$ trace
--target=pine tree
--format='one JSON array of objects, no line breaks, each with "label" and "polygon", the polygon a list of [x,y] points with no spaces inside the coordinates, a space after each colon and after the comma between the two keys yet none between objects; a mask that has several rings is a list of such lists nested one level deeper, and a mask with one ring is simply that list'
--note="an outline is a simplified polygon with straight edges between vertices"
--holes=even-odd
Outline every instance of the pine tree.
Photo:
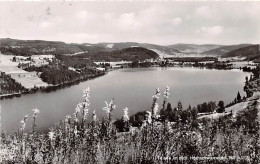
[{"label": "pine tree", "polygon": [[237,97],[237,101],[240,102],[241,102],[241,96],[239,91],[238,90]]}]

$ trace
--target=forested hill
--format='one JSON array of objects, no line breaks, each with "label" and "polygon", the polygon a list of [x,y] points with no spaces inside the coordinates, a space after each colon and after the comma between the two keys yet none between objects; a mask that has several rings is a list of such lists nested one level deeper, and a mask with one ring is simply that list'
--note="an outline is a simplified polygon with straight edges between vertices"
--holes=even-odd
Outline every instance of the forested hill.
[{"label": "forested hill", "polygon": [[237,49],[234,50],[226,53],[221,56],[223,57],[247,57],[257,55],[259,55],[259,45],[250,45],[252,46],[248,46]]},{"label": "forested hill", "polygon": [[[106,60],[110,61],[123,59],[134,60],[132,53],[135,50],[130,48],[142,47],[146,49],[142,55],[137,55],[138,59],[135,60],[140,60],[155,57],[152,55],[158,53],[161,57],[168,56],[176,57],[180,55],[187,55],[194,54],[206,56],[227,57],[247,57],[247,60],[259,60],[259,49],[258,45],[246,44],[230,45],[226,46],[214,44],[194,45],[196,44],[176,44],[168,46],[164,46],[160,45],[145,43],[130,42],[110,43],[95,43],[97,44],[85,43],[80,44],[74,43],[68,43],[56,41],[32,40],[23,40],[11,39],[8,38],[4,39],[0,39],[0,52],[4,54],[11,55],[27,56],[36,55],[42,55],[46,54],[57,55],[83,55],[88,56],[96,60]],[[153,53],[147,50],[155,51]],[[114,55],[120,55],[117,57]],[[132,55],[126,56],[130,54]],[[123,51],[130,51],[126,52]]]},{"label": "forested hill", "polygon": [[164,46],[157,45],[153,44],[143,43],[130,42],[114,43],[99,43],[95,44],[85,43],[79,44],[73,43],[69,44],[64,42],[54,41],[32,40],[22,40],[12,39],[6,38],[8,39],[0,39],[0,50],[3,54],[12,55],[19,55],[23,56],[40,55],[46,54],[59,55],[67,55],[90,54],[95,54],[98,52],[109,52],[117,50],[122,50],[126,48],[137,47],[143,47],[149,49],[155,49],[164,52],[168,54],[173,55],[176,53],[180,53],[178,50]]},{"label": "forested hill", "polygon": [[142,61],[146,59],[156,58],[160,56],[155,52],[142,47],[130,47],[132,48],[127,48],[120,50],[111,51],[107,52],[106,51],[90,54],[86,54],[86,56],[90,59],[94,61],[119,61],[123,60],[130,61]]},{"label": "forested hill", "polygon": [[68,44],[63,42],[53,41],[31,40],[26,40],[6,39],[0,39],[0,52],[4,54],[13,55],[29,56],[34,55],[51,54],[55,55],[56,54],[72,54],[82,52],[82,50],[77,46],[72,44]]},{"label": "forested hill", "polygon": [[238,45],[232,45],[226,46],[222,46],[218,48],[213,49],[208,51],[203,52],[200,54],[207,55],[211,55],[220,56],[225,54],[231,51],[245,47],[251,46],[251,44],[240,44]]},{"label": "forested hill", "polygon": [[149,49],[155,49],[168,54],[171,55],[175,55],[175,53],[181,53],[180,51],[171,47],[158,45],[154,44],[145,43],[129,42],[122,42],[120,43],[104,43],[92,44],[92,46],[101,47],[105,49],[107,50],[105,51],[121,50],[126,48],[135,47],[143,47]]}]

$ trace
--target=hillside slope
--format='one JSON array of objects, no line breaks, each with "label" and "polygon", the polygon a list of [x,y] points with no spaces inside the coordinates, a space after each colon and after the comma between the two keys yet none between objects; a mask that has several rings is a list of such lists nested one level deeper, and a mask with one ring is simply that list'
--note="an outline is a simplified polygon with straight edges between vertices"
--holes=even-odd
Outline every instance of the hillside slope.
[{"label": "hillside slope", "polygon": [[100,43],[94,44],[86,43],[78,44],[74,43],[70,44],[63,42],[55,41],[33,40],[23,40],[11,39],[7,38],[5,39],[0,39],[0,50],[3,54],[14,55],[29,56],[33,55],[48,54],[56,55],[57,54],[72,55],[91,53],[91,54],[99,52],[108,52],[118,50],[122,50],[127,48],[136,47],[141,47],[149,49],[154,49],[167,54],[170,55],[175,55],[175,53],[180,53],[180,51],[176,50],[176,49],[165,46],[155,45],[156,44],[140,43],[132,42],[110,43]]},{"label": "hillside slope", "polygon": [[232,51],[230,51],[222,55],[222,57],[247,57],[257,55],[259,54],[259,45],[252,45],[250,46],[244,47],[236,49]]},{"label": "hillside slope", "polygon": [[241,44],[237,45],[232,45],[226,46],[222,46],[218,48],[213,49],[208,51],[203,52],[200,54],[206,55],[219,56],[224,55],[224,54],[237,49],[250,46],[252,44]]},{"label": "hillside slope", "polygon": [[[23,40],[11,39],[8,38],[4,39],[0,39],[0,52],[4,54],[11,55],[17,55],[26,56],[47,54],[58,55],[81,55],[79,54],[90,56],[97,55],[96,59],[100,59],[105,60],[109,58],[101,55],[107,52],[119,53],[113,51],[119,51],[124,49],[138,47],[142,47],[153,51],[161,57],[180,57],[189,56],[193,54],[196,56],[198,55],[205,56],[212,56],[233,57],[237,56],[242,57],[247,57],[248,60],[260,60],[259,53],[259,45],[257,50],[257,45],[245,44],[225,46],[214,44],[206,44],[202,45],[190,44],[177,44],[166,46],[164,46],[146,43],[129,42],[111,43],[98,43],[94,44],[86,43],[79,44],[73,43],[69,44],[64,42],[55,41],[33,40]],[[127,58],[132,60],[131,57],[127,57]],[[122,59],[122,56],[117,57]]]},{"label": "hillside slope", "polygon": [[[121,50],[126,48],[135,47],[142,47],[144,48],[157,50],[161,52],[163,52],[169,55],[175,55],[175,53],[180,53],[180,51],[176,49],[170,47],[158,45],[146,43],[128,42],[124,42],[120,43],[104,43],[92,44],[91,46],[103,48],[106,51]],[[89,43],[88,45],[90,45]]]},{"label": "hillside slope", "polygon": [[168,47],[176,49],[184,53],[200,53],[214,49],[221,47],[223,45],[207,44],[202,45],[190,44],[176,44],[172,45],[169,45]]},{"label": "hillside slope", "polygon": [[28,56],[40,54],[70,54],[79,53],[83,51],[82,49],[81,49],[77,46],[72,44],[68,44],[63,42],[53,41],[31,40],[25,40],[7,39],[0,39],[0,51],[4,54],[27,56]]},{"label": "hillside slope", "polygon": [[158,54],[153,51],[149,50],[145,48],[139,47],[133,47],[131,48],[126,48],[121,50],[117,50],[108,52],[100,52],[92,54],[87,54],[86,56],[89,58],[94,61],[119,61],[123,60],[130,61],[142,61],[146,59],[156,58],[159,57]]}]

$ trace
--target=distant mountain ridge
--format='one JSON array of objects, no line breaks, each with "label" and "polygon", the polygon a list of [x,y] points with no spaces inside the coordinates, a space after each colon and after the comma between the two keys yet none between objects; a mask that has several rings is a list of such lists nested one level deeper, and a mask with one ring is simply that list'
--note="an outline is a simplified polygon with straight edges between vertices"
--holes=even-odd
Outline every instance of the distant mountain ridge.
[{"label": "distant mountain ridge", "polygon": [[[234,57],[236,56],[241,57],[254,56],[253,59],[258,58],[257,45],[247,44],[229,45],[207,44],[198,45],[196,44],[176,44],[165,46],[153,44],[146,43],[128,42],[124,42],[116,43],[106,42],[91,44],[93,43],[68,43],[57,41],[31,40],[22,40],[12,39],[6,38],[8,39],[0,39],[0,52],[7,54],[27,56],[35,55],[39,54],[68,55],[86,55],[91,56],[101,54],[107,54],[111,55],[112,53],[117,54],[122,50],[137,47],[141,47],[146,49],[151,50],[156,53],[161,57],[188,57],[193,55],[195,56],[205,56],[228,57]],[[101,58],[101,55],[97,56]]]},{"label": "distant mountain ridge", "polygon": [[31,40],[26,40],[8,39],[0,39],[0,51],[3,53],[17,55],[27,56],[41,54],[72,54],[82,52],[82,51],[79,47],[72,44],[68,44],[64,42],[54,41]]},{"label": "distant mountain ridge", "polygon": [[178,50],[184,53],[197,53],[197,54],[207,51],[217,48],[222,47],[223,45],[207,44],[200,45],[192,44],[183,44],[179,43],[181,44],[168,45],[170,46],[167,46]]},{"label": "distant mountain ridge", "polygon": [[222,46],[217,48],[202,52],[202,54],[206,55],[210,55],[219,56],[224,55],[224,54],[234,50],[249,46],[251,46],[251,44],[238,44],[240,45],[236,45]]},{"label": "distant mountain ridge", "polygon": [[84,43],[82,44],[94,46],[102,48],[107,51],[120,50],[131,47],[141,47],[149,49],[156,49],[163,52],[173,55],[176,53],[182,53],[178,50],[170,47],[158,45],[146,43],[129,42],[113,43],[105,42],[103,43],[92,44],[86,43]]},{"label": "distant mountain ridge", "polygon": [[222,55],[222,57],[248,57],[258,55],[260,55],[259,52],[259,45],[251,45],[249,46],[248,46],[237,49],[230,51]]},{"label": "distant mountain ridge", "polygon": [[126,48],[135,47],[141,47],[149,49],[156,49],[171,55],[175,55],[175,53],[179,53],[181,52],[177,50],[166,46],[162,46],[153,44],[143,43],[130,42],[114,43],[96,43],[98,44],[84,43],[80,44],[74,43],[69,44],[64,42],[54,41],[32,40],[22,40],[12,39],[6,38],[8,39],[0,39],[0,51],[3,53],[17,55],[27,56],[41,54],[75,54],[86,53],[107,52],[117,50],[121,50]]}]

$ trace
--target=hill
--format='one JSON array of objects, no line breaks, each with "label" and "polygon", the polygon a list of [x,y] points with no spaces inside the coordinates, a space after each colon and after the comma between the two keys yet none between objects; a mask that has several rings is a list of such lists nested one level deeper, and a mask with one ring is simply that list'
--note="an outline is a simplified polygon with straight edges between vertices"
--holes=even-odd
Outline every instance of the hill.
[{"label": "hill", "polygon": [[109,52],[117,50],[120,50],[133,47],[142,47],[160,52],[165,53],[168,55],[175,55],[175,53],[180,53],[180,51],[176,50],[176,49],[165,46],[155,45],[156,44],[140,43],[133,42],[111,43],[102,43],[92,44],[88,43],[78,44],[74,43],[70,44],[63,42],[55,41],[33,40],[22,40],[12,39],[6,38],[8,39],[0,39],[0,50],[3,54],[16,55],[26,56],[48,54],[56,55],[58,54],[69,55],[73,55],[91,53],[91,54],[99,52]]},{"label": "hill", "polygon": [[89,44],[85,43],[85,45],[92,45],[88,47],[97,47],[101,48],[105,51],[121,50],[126,48],[135,47],[141,47],[152,50],[156,52],[163,53],[169,55],[174,55],[178,53],[182,53],[178,50],[170,47],[158,45],[145,43],[129,42],[123,42],[121,43],[107,43]]},{"label": "hill", "polygon": [[62,42],[56,41],[52,41],[32,40],[25,40],[7,39],[0,39],[0,51],[4,54],[19,55],[24,56],[28,56],[42,54],[71,54],[78,53],[82,52],[82,49],[81,49],[77,46],[73,44],[69,44]]},{"label": "hill", "polygon": [[[64,42],[56,41],[32,40],[22,40],[12,39],[6,38],[8,39],[0,39],[0,51],[4,54],[11,55],[15,55],[26,56],[47,54],[58,55],[80,55],[80,54],[89,56],[95,59],[109,60],[113,59],[124,59],[124,58],[132,60],[131,56],[127,57],[121,55],[117,58],[111,53],[115,53],[118,55],[120,51],[128,48],[141,47],[148,49],[153,51],[161,57],[188,57],[192,55],[199,56],[211,56],[234,57],[238,56],[243,57],[247,57],[248,60],[260,60],[257,50],[257,45],[245,44],[233,45],[225,46],[214,44],[206,44],[202,45],[192,44],[177,44],[166,46],[159,45],[146,43],[128,42],[112,43],[105,43],[107,42],[93,44],[89,43],[85,43],[79,44],[73,43],[69,44]],[[101,54],[109,54],[110,56],[106,56]],[[96,57],[93,56],[96,55]]]},{"label": "hill", "polygon": [[218,48],[217,48],[207,51],[202,52],[201,54],[206,55],[217,56],[221,56],[228,52],[241,48],[250,46],[252,44],[241,44],[237,45],[232,45],[226,46],[222,46]]},{"label": "hill", "polygon": [[252,56],[259,55],[259,45],[253,45],[245,47],[244,47],[233,50],[226,53],[221,56],[223,57],[248,57]]},{"label": "hill", "polygon": [[176,49],[182,52],[183,53],[193,53],[197,54],[207,51],[221,47],[223,45],[207,44],[202,45],[190,44],[175,44],[173,45],[169,45],[168,47]]},{"label": "hill", "polygon": [[130,61],[142,61],[146,59],[156,58],[160,56],[159,55],[153,51],[147,49],[142,47],[132,47],[130,48],[126,48],[121,50],[107,51],[99,52],[91,54],[86,54],[86,56],[90,59],[94,61],[119,61],[123,60]]}]

